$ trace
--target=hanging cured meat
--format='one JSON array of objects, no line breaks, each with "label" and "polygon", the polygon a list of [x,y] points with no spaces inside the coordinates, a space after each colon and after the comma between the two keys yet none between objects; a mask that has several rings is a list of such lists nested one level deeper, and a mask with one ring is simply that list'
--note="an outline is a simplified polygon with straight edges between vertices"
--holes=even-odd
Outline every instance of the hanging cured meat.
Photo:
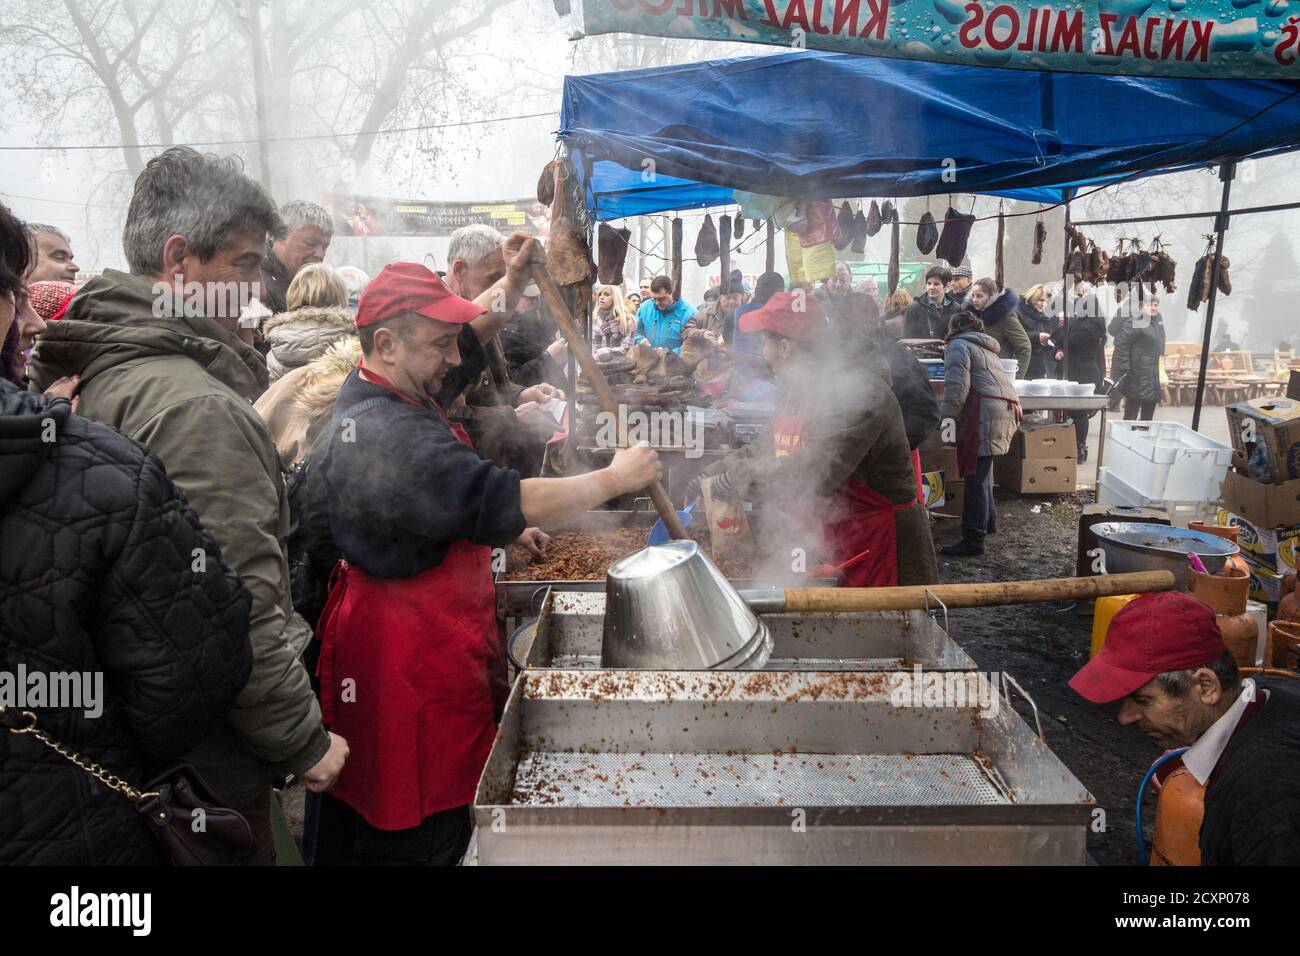
[{"label": "hanging cured meat", "polygon": [[716,230],[711,215],[706,214],[695,244],[695,255],[697,263],[700,267],[706,267],[719,257],[719,244]]}]

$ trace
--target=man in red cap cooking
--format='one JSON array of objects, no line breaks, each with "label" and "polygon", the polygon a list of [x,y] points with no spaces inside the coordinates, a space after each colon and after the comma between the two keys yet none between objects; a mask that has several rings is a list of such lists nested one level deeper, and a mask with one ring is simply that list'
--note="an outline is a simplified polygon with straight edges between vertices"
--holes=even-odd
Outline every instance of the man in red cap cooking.
[{"label": "man in red cap cooking", "polygon": [[764,550],[771,558],[797,548],[833,567],[845,586],[886,586],[937,582],[937,565],[926,512],[917,504],[917,489],[902,412],[887,382],[867,369],[852,367],[847,358],[857,353],[845,343],[834,341],[818,301],[805,289],[774,293],[762,308],[745,313],[740,320],[741,332],[762,332],[762,354],[776,377],[778,390],[772,431],[711,467],[705,474],[719,476],[713,494],[762,500],[766,507],[763,534],[772,543]]},{"label": "man in red cap cooking", "polygon": [[1120,701],[1117,720],[1124,725],[1135,724],[1164,749],[1188,747],[1180,762],[1205,790],[1200,842],[1201,865],[1300,864],[1300,685],[1287,679],[1240,679],[1236,662],[1224,644],[1211,607],[1181,591],[1144,595],[1129,603],[1112,619],[1102,650],[1069,681],[1071,687],[1094,704]]},{"label": "man in red cap cooking", "polygon": [[[483,308],[451,293],[434,272],[411,262],[387,266],[363,291],[356,318],[363,359],[341,387],[323,457],[313,480],[322,482],[330,534],[341,559],[320,626],[322,711],[337,733],[348,735],[353,763],[333,792],[360,814],[354,857],[358,863],[455,864],[463,854],[471,833],[469,805],[494,736],[504,697],[504,670],[496,624],[490,549],[510,545],[529,527],[549,525],[658,480],[661,470],[656,453],[644,445],[619,451],[606,469],[575,477],[527,479],[480,457],[435,399],[447,373],[461,362],[456,342],[462,326],[483,313]],[[529,239],[508,265],[525,273],[545,260],[539,243]]]}]

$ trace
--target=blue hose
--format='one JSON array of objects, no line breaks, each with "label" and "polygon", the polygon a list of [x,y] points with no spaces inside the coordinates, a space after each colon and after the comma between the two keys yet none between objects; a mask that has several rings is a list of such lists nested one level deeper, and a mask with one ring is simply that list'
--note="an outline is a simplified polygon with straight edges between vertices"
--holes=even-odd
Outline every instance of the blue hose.
[{"label": "blue hose", "polygon": [[1184,754],[1190,748],[1184,747],[1164,754],[1158,760],[1153,763],[1144,776],[1138,790],[1135,812],[1136,839],[1139,855],[1140,865],[1147,866],[1149,862],[1142,822],[1143,806],[1146,789],[1151,779],[1157,770],[1167,762]]}]

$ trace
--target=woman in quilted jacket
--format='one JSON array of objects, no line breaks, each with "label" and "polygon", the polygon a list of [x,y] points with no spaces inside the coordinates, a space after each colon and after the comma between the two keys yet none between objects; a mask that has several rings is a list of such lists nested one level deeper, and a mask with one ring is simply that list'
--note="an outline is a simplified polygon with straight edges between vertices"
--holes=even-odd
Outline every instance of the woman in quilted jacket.
[{"label": "woman in quilted jacket", "polygon": [[34,724],[65,747],[139,788],[216,730],[247,680],[252,665],[247,626],[251,599],[154,455],[110,428],[76,416],[68,399],[76,381],[62,381],[43,397],[18,388],[14,319],[31,251],[21,223],[0,205],[0,338],[6,343],[0,373],[0,668],[0,864],[81,865],[161,864],[166,862],[147,822],[127,797],[104,786],[22,729]]},{"label": "woman in quilted jacket", "polygon": [[954,433],[960,475],[965,479],[961,541],[942,549],[940,553],[947,556],[975,556],[983,553],[985,536],[996,532],[997,514],[993,496],[991,474],[993,458],[1008,451],[1022,414],[1013,382],[999,363],[999,343],[986,332],[982,321],[970,312],[961,312],[951,318],[945,351],[945,383],[941,409],[941,429],[948,428]]}]

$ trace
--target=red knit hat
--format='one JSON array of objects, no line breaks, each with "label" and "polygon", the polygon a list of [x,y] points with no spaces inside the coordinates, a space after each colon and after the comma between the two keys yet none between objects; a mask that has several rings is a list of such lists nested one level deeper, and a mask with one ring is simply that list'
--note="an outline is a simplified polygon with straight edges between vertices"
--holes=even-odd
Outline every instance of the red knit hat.
[{"label": "red knit hat", "polygon": [[766,330],[784,338],[811,341],[819,337],[827,328],[826,318],[818,302],[812,294],[801,289],[794,292],[775,292],[762,307],[745,313],[740,317],[740,331],[745,332],[756,332]]},{"label": "red knit hat", "polygon": [[1130,602],[1113,617],[1101,651],[1069,680],[1069,686],[1093,703],[1106,703],[1128,696],[1160,673],[1200,667],[1217,659],[1226,649],[1213,611],[1208,605],[1186,593],[1170,591],[1144,595]]},{"label": "red knit hat", "polygon": [[420,264],[409,262],[397,262],[387,266],[365,286],[358,304],[356,323],[358,328],[382,322],[408,312],[451,324],[465,324],[483,314],[486,310],[451,292],[437,274]]},{"label": "red knit hat", "polygon": [[30,302],[33,308],[42,319],[48,322],[62,317],[72,296],[76,290],[76,286],[71,282],[52,280],[31,283],[28,288]]}]

